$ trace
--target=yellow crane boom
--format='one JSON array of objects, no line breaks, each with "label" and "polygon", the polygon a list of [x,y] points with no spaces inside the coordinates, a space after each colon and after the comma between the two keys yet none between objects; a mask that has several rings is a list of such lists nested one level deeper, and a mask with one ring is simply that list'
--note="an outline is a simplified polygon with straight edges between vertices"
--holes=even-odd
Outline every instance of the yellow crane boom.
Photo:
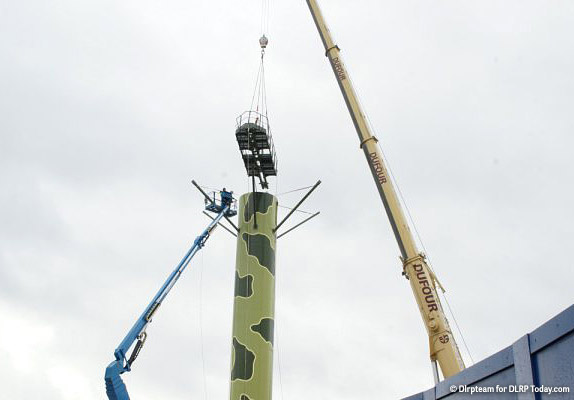
[{"label": "yellow crane boom", "polygon": [[433,367],[435,381],[438,381],[438,371],[435,364],[438,363],[445,378],[452,376],[465,368],[463,361],[437,294],[437,280],[427,264],[424,254],[419,252],[406,220],[377,143],[377,139],[373,136],[367,123],[346,69],[340,55],[340,49],[334,42],[316,0],[306,0],[322,40],[326,52],[347,106],[360,141],[360,147],[364,153],[378,190],[400,250],[404,274],[409,281],[414,294],[429,337],[430,357]]}]

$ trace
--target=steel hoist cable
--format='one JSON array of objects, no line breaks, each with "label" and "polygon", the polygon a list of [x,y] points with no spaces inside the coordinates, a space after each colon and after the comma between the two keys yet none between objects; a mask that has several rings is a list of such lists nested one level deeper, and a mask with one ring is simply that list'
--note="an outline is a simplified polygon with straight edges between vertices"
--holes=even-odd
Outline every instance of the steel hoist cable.
[{"label": "steel hoist cable", "polygon": [[[249,113],[254,112],[255,116],[254,120],[255,124],[262,124],[265,122],[268,124],[268,116],[267,103],[265,79],[265,69],[264,64],[265,48],[267,47],[268,41],[267,37],[264,34],[259,40],[261,51],[259,66],[255,82],[255,85],[252,96]],[[252,188],[252,192],[256,192],[255,179],[253,175],[251,180]],[[251,148],[251,136],[247,135],[248,144],[248,148]],[[250,180],[248,175],[247,188],[249,192],[249,186]],[[261,121],[260,121],[260,116],[267,121]]]},{"label": "steel hoist cable", "polygon": [[204,339],[203,328],[203,280],[204,264],[204,260],[205,250],[201,255],[199,283],[199,321],[200,334],[201,350],[202,371],[203,379],[203,385],[204,399],[207,400],[208,397],[207,392],[207,385],[205,363]]}]

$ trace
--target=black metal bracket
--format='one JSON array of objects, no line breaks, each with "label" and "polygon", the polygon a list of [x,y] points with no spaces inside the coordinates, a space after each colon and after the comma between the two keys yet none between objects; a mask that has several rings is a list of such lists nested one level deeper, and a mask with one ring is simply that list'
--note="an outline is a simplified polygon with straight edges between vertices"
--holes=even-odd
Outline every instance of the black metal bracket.
[{"label": "black metal bracket", "polygon": [[210,202],[211,203],[213,203],[213,201],[197,183],[195,180],[192,180],[192,184],[202,193],[206,200]]},{"label": "black metal bracket", "polygon": [[321,183],[320,179],[296,205],[280,223],[273,230],[273,232],[276,232],[290,217],[298,208],[310,195]]},{"label": "black metal bracket", "polygon": [[320,214],[320,212],[316,212],[316,213],[307,218],[281,234],[277,236],[277,240],[278,239],[284,236],[288,233],[294,230],[302,225],[315,217]]}]

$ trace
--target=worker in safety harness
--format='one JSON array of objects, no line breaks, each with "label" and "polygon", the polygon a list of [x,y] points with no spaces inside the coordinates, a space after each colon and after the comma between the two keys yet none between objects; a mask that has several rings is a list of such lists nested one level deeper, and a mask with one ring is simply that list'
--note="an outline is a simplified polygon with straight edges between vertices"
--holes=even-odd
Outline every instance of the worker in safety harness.
[{"label": "worker in safety harness", "polygon": [[233,194],[232,190],[231,192],[226,191],[226,188],[222,188],[224,189],[220,192],[221,199],[221,203],[222,207],[228,206],[232,206],[231,205],[233,201]]}]

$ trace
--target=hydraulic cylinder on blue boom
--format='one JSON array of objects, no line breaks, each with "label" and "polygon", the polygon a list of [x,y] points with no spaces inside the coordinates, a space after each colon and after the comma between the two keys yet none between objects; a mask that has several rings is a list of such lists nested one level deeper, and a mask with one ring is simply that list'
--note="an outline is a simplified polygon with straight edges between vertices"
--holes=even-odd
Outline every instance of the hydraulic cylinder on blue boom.
[{"label": "hydraulic cylinder on blue boom", "polygon": [[[236,215],[235,204],[232,194],[224,189],[220,194],[221,201],[217,201],[214,195],[212,199],[202,191],[206,199],[206,209],[217,214],[204,231],[195,239],[193,244],[184,257],[167,279],[163,285],[114,352],[115,360],[108,365],[105,374],[106,392],[109,400],[130,400],[125,384],[119,375],[131,370],[132,365],[139,354],[147,338],[146,329],[148,325],[152,320],[153,316],[194,256],[205,244],[210,235],[222,218],[227,218]],[[127,352],[136,343],[131,354],[128,358]]]}]

